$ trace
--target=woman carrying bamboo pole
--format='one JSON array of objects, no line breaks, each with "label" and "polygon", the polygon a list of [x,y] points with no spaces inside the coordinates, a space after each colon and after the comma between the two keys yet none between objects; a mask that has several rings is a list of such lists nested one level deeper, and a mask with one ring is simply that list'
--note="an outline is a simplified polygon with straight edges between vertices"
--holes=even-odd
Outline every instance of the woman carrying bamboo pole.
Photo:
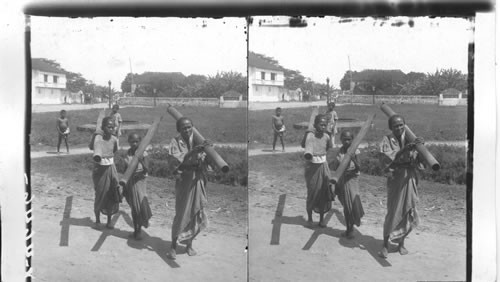
[{"label": "woman carrying bamboo pole", "polygon": [[[145,152],[139,157],[139,161],[135,170],[127,182],[123,190],[123,194],[131,209],[131,213],[133,221],[134,231],[129,237],[133,238],[137,240],[141,240],[141,228],[143,227],[147,228],[149,225],[149,220],[152,216],[152,214],[147,195],[147,189],[146,191],[147,184],[148,168],[147,153]],[[141,141],[141,137],[136,133],[132,133],[128,136],[128,140],[130,147],[124,160],[128,166],[131,165],[134,157]]]},{"label": "woman carrying bamboo pole", "polygon": [[[346,231],[341,235],[349,239],[354,238],[353,232],[354,230],[354,225],[359,227],[361,223],[360,219],[364,216],[364,212],[360,198],[358,177],[360,173],[360,168],[358,155],[361,153],[357,148],[350,157],[350,161],[348,166],[335,185],[335,193],[344,208],[344,214]],[[343,130],[340,136],[342,146],[338,151],[333,161],[329,167],[333,170],[337,170],[337,169],[344,158],[349,154],[348,150],[353,140],[353,136],[352,132],[348,130]]]},{"label": "woman carrying bamboo pole", "polygon": [[392,134],[385,136],[380,145],[381,161],[384,171],[389,173],[387,181],[387,213],[385,219],[383,231],[384,245],[378,256],[386,258],[388,254],[389,242],[390,241],[398,244],[398,250],[401,255],[406,255],[408,252],[404,245],[405,238],[419,223],[419,219],[416,206],[418,200],[417,187],[418,182],[417,171],[424,168],[423,161],[416,150],[416,146],[424,142],[422,138],[418,137],[412,142],[408,142],[405,133],[405,122],[403,117],[399,115],[394,115],[389,118],[388,124]]},{"label": "woman carrying bamboo pole", "polygon": [[175,209],[176,213],[173,221],[172,230],[172,242],[170,252],[167,254],[170,259],[175,259],[177,243],[186,243],[186,251],[189,256],[193,256],[197,254],[193,247],[193,239],[198,235],[200,231],[207,227],[208,221],[204,210],[207,204],[207,199],[205,187],[207,182],[206,173],[208,166],[206,155],[203,151],[205,146],[211,146],[210,142],[206,140],[201,144],[196,144],[193,135],[193,122],[188,118],[182,117],[177,120],[176,126],[177,130],[180,134],[171,140],[169,151],[175,162],[174,174],[176,175],[175,194],[176,198]]}]

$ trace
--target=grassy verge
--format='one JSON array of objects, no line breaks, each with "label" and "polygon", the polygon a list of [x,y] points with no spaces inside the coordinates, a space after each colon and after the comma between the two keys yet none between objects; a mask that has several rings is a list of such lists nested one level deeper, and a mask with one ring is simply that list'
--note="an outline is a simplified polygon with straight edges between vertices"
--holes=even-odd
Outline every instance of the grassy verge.
[{"label": "grassy verge", "polygon": [[[442,141],[446,141],[465,140],[467,129],[467,107],[440,107],[436,105],[402,105],[391,105],[391,108],[396,112],[401,114],[405,117],[407,125],[411,128],[413,132],[427,140]],[[384,135],[389,133],[387,122],[387,118],[377,105],[362,106],[360,105],[346,105],[335,108],[339,118],[349,118],[361,120],[366,120],[367,116],[372,113],[377,113],[374,122],[374,126],[365,137],[366,142],[377,142],[381,140]],[[263,110],[259,111],[249,111],[248,118],[250,146],[255,146],[259,144],[272,144],[271,116],[274,114],[274,110]],[[287,129],[285,136],[285,142],[290,145],[298,145],[303,137],[304,130],[297,130],[293,128],[293,124],[301,122],[308,121],[311,113],[311,108],[298,108],[288,109],[284,108],[283,113]],[[326,107],[320,107],[320,113],[325,111]]]},{"label": "grassy verge", "polygon": [[[223,143],[236,142],[241,143],[246,142],[246,109],[242,108],[234,109],[224,109],[209,107],[178,107],[177,109],[185,116],[192,118],[195,125],[204,136],[204,137],[213,141]],[[142,123],[152,123],[155,117],[163,115],[164,117],[152,141],[153,144],[164,143],[169,143],[171,139],[177,134],[175,126],[175,120],[167,113],[165,108],[132,108],[124,108],[120,110],[123,120],[133,120]],[[51,112],[47,113],[32,113],[30,144],[34,149],[41,148],[48,146],[55,147],[57,144],[56,120],[59,115],[58,113]],[[91,134],[88,132],[81,132],[76,130],[77,126],[96,122],[100,109],[83,110],[69,111],[67,116],[70,120],[70,127],[71,133],[69,137],[69,147],[87,145],[90,139]],[[120,144],[126,144],[127,135],[120,138]]]}]

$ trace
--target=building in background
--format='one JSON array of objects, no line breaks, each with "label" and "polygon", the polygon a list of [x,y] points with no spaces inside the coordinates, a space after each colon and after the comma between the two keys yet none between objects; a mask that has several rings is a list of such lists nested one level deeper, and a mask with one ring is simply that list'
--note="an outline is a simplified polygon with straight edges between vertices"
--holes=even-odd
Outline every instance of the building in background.
[{"label": "building in background", "polygon": [[285,100],[284,75],[283,70],[279,67],[272,64],[256,54],[252,52],[249,52],[248,59],[248,84],[249,88],[248,92],[249,102],[273,102]]},{"label": "building in background", "polygon": [[57,104],[70,103],[70,95],[66,88],[66,74],[59,69],[47,63],[41,59],[31,59],[32,67],[32,104]]}]

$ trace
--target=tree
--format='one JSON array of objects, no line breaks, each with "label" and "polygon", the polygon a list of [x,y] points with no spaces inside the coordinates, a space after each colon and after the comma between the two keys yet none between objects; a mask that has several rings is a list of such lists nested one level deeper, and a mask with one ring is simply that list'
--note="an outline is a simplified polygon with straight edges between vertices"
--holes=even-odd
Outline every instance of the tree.
[{"label": "tree", "polygon": [[124,79],[121,84],[121,88],[122,92],[126,93],[130,93],[131,92],[131,88],[132,80],[133,76],[137,76],[139,74],[136,74],[128,73]]}]

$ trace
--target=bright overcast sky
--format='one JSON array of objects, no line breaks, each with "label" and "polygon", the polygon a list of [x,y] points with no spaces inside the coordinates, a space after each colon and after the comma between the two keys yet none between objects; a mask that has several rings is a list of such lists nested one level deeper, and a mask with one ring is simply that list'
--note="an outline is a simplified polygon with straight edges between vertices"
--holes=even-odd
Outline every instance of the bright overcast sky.
[{"label": "bright overcast sky", "polygon": [[208,19],[154,18],[81,18],[31,17],[31,54],[33,58],[41,57],[56,60],[65,70],[80,73],[87,79],[101,85],[107,86],[108,79],[112,81],[112,87],[119,90],[122,81],[130,71],[129,58],[132,64],[133,73],[142,73],[146,71],[165,72],[181,72],[185,75],[193,74],[214,75],[219,71],[235,71],[246,75],[247,36],[245,19],[241,18]]},{"label": "bright overcast sky", "polygon": [[[360,19],[354,19],[350,22],[339,23],[340,18],[335,17],[315,18],[307,18],[308,26],[304,28],[275,27],[281,23],[285,22],[282,17],[277,18],[255,17],[252,25],[249,29],[249,50],[263,54],[277,59],[281,65],[289,69],[299,70],[303,75],[317,82],[326,83],[326,78],[330,77],[330,84],[338,88],[340,79],[349,68],[348,55],[350,59],[352,71],[360,71],[366,69],[399,69],[406,73],[412,71],[428,73],[440,68],[455,68],[467,74],[468,56],[468,43],[472,40],[471,22],[462,18],[414,18],[414,27],[410,28],[408,24],[398,27],[390,25],[398,21],[408,22],[409,18],[398,17],[389,19],[381,26],[383,20],[370,18]],[[279,23],[273,27],[259,27],[259,20],[270,20]]]}]

